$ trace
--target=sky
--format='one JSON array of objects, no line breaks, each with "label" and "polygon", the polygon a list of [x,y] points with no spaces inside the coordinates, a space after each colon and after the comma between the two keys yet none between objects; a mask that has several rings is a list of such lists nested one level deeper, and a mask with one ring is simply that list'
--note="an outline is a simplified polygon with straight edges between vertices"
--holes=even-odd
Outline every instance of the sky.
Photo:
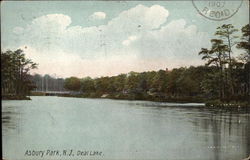
[{"label": "sky", "polygon": [[[214,33],[217,27],[223,24],[233,24],[237,29],[249,23],[249,1],[243,0],[243,3],[236,14],[227,20],[219,21],[215,21],[207,19],[198,13],[191,1],[9,1],[1,2],[1,40],[2,52],[8,49],[15,50],[19,48],[23,49],[27,57],[39,64],[37,69],[31,72],[33,73],[53,75],[57,77],[64,77],[76,76],[80,78],[88,76],[92,77],[111,76],[132,71],[140,72],[156,70],[168,68],[169,69],[180,67],[197,66],[205,63],[198,54],[201,48],[210,47],[210,39],[214,37]],[[226,2],[233,3],[231,0]]]}]

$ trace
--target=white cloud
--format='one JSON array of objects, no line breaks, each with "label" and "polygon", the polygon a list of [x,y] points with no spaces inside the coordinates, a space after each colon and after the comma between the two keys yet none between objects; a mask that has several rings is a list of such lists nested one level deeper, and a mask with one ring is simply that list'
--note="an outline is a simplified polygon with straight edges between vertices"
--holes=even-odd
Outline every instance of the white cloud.
[{"label": "white cloud", "polygon": [[97,12],[93,13],[90,17],[90,19],[97,20],[102,20],[106,18],[106,13],[102,12]]},{"label": "white cloud", "polygon": [[13,29],[13,33],[18,34],[18,35],[23,33],[23,30],[25,30],[21,27],[16,27]]},{"label": "white cloud", "polygon": [[[45,73],[57,72],[68,76],[73,75],[85,76],[90,75],[113,75],[122,72],[150,70],[154,69],[178,67],[180,65],[186,65],[197,64],[201,62],[197,54],[201,47],[206,47],[209,43],[207,35],[198,31],[197,27],[193,25],[187,25],[184,19],[167,22],[169,11],[160,5],[154,5],[150,7],[139,5],[135,7],[122,12],[116,17],[109,21],[107,25],[84,27],[78,25],[72,26],[70,17],[62,14],[51,14],[39,17],[35,19],[28,25],[22,29],[16,27],[13,31],[17,33],[22,32],[22,35],[19,41],[21,46],[25,45],[37,51],[33,51],[34,61],[39,61],[39,71]],[[105,18],[106,14],[97,13],[92,15],[97,15]],[[52,65],[55,69],[48,67]]]},{"label": "white cloud", "polygon": [[137,37],[135,36],[131,36],[129,37],[128,38],[128,39],[123,41],[122,44],[126,46],[131,45],[129,44],[137,39]]},{"label": "white cloud", "polygon": [[47,14],[49,15],[42,16],[35,19],[23,29],[22,34],[22,36],[17,35],[20,40],[20,44],[18,45],[28,45],[32,46],[38,50],[53,50],[59,48],[61,48],[61,46],[65,45],[63,41],[65,30],[66,32],[67,28],[71,23],[71,19],[69,16],[61,14]]},{"label": "white cloud", "polygon": [[[208,37],[206,33],[198,32],[196,26],[192,25],[187,26],[185,20],[181,19],[180,20],[176,20],[169,23],[162,27],[161,29],[147,32],[141,36],[140,40],[136,41],[133,46],[134,47],[140,50],[140,57],[147,57],[162,58],[174,61],[172,63],[178,62],[178,59],[194,60],[201,59],[197,55],[201,47],[209,47],[209,41]],[[192,64],[192,61],[187,61],[186,64]]]},{"label": "white cloud", "polygon": [[163,7],[158,5],[154,5],[150,7],[147,7],[143,5],[137,5],[137,6],[128,10],[122,12],[116,17],[109,21],[107,26],[108,30],[108,34],[111,34],[115,38],[122,35],[121,39],[122,38],[124,39],[131,35],[143,34],[143,33],[153,29],[156,29],[166,22],[169,14],[168,10],[167,10]]}]

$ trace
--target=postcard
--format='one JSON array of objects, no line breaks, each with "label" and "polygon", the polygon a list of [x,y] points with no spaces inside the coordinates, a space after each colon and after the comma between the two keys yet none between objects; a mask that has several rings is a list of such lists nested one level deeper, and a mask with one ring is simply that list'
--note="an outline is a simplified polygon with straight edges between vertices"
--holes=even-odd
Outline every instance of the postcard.
[{"label": "postcard", "polygon": [[8,1],[1,1],[1,74],[2,160],[250,160],[250,52],[249,0],[224,0],[148,1],[101,1]]}]

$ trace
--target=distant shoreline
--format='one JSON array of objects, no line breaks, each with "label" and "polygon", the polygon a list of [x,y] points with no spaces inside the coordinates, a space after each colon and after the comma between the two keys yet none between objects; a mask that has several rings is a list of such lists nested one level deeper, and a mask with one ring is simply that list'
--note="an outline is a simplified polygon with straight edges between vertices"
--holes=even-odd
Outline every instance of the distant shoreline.
[{"label": "distant shoreline", "polygon": [[[76,95],[72,95],[66,94],[68,95],[56,95],[59,97],[64,97],[83,98],[93,98],[91,99],[100,98],[105,99],[122,100],[126,100],[135,101],[139,100],[144,101],[161,102],[174,103],[203,103],[205,104],[204,107],[214,108],[212,107],[219,108],[229,108],[234,107],[232,108],[239,107],[250,107],[250,103],[245,101],[243,102],[238,102],[234,101],[230,102],[223,102],[219,100],[210,100],[206,101],[204,98],[190,97],[169,98],[167,99],[156,98],[152,97],[147,99],[148,98],[140,98],[134,97],[130,95],[130,97],[128,96],[124,96],[120,97],[112,95],[105,94],[101,95],[86,95],[82,94]],[[1,98],[3,100],[32,100],[30,97],[26,96],[2,95]],[[39,94],[31,94],[31,96],[45,96],[47,95]]]},{"label": "distant shoreline", "polygon": [[1,98],[1,100],[31,100],[30,97],[21,95],[2,95]]},{"label": "distant shoreline", "polygon": [[92,96],[76,95],[61,95],[58,97],[66,97],[83,98],[101,98],[105,99],[122,100],[129,100],[133,101],[140,100],[145,101],[160,102],[177,103],[203,103],[205,104],[204,107],[208,107],[212,108],[213,107],[225,108],[234,107],[232,108],[239,107],[250,107],[250,103],[248,102],[234,102],[236,101],[228,102],[222,102],[219,100],[210,100],[206,101],[204,98],[190,97],[188,97],[192,99],[188,99],[187,97],[183,98],[178,98],[160,99],[146,99],[121,97],[110,96],[104,97],[100,96],[90,97]]}]

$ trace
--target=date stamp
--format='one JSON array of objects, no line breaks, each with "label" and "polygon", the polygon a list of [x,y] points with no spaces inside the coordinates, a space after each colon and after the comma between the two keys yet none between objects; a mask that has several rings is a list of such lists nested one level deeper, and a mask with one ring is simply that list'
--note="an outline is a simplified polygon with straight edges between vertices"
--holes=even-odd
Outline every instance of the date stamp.
[{"label": "date stamp", "polygon": [[241,6],[243,2],[243,0],[227,1],[217,0],[219,1],[213,0],[209,1],[201,0],[192,0],[193,5],[200,15],[210,20],[219,21],[225,20],[230,18],[236,14]]}]

